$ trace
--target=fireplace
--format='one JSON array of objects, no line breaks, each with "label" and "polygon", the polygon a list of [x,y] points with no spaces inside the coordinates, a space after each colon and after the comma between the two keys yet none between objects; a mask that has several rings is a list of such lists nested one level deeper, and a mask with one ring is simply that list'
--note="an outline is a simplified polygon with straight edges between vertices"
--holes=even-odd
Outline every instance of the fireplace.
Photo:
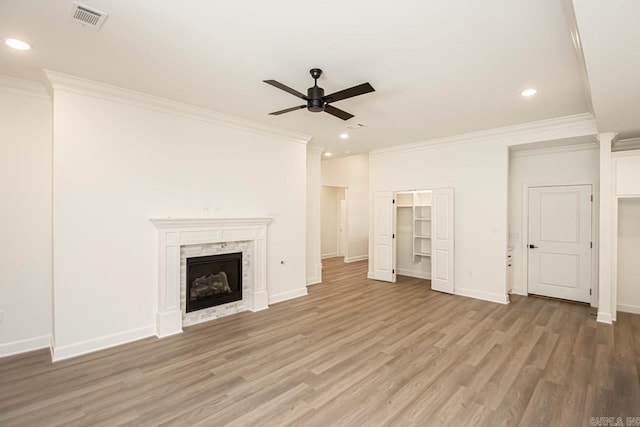
[{"label": "fireplace", "polygon": [[242,300],[242,252],[193,257],[186,259],[186,292],[185,299],[187,313],[219,305]]}]

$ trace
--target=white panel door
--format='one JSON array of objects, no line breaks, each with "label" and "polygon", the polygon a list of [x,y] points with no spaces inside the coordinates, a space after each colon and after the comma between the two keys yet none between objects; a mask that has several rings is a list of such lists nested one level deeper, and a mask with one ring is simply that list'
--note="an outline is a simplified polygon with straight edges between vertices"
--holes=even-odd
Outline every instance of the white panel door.
[{"label": "white panel door", "polygon": [[432,198],[432,271],[431,284],[432,290],[450,293],[454,292],[454,188],[433,189]]},{"label": "white panel door", "polygon": [[590,302],[592,245],[591,234],[591,203],[592,190],[591,185],[575,185],[573,186],[538,187],[529,188],[528,201],[529,205],[528,234],[529,240],[528,249],[528,293],[583,302]]},{"label": "white panel door", "polygon": [[395,213],[394,196],[392,192],[376,192],[374,199],[374,262],[373,273],[374,279],[392,282],[395,282],[395,241],[394,237],[395,229]]}]

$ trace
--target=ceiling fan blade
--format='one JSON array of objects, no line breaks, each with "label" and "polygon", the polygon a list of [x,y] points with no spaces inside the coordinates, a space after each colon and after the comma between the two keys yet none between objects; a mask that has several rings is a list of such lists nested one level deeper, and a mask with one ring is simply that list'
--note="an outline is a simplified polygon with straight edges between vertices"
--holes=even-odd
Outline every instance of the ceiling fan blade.
[{"label": "ceiling fan blade", "polygon": [[306,100],[308,100],[308,97],[300,92],[274,80],[264,80],[262,81],[273,86],[289,93],[299,98]]},{"label": "ceiling fan blade", "polygon": [[278,115],[293,111],[308,107],[306,106],[308,105],[303,105],[299,106],[293,107],[278,111],[270,113],[268,114],[271,115]]},{"label": "ceiling fan blade", "polygon": [[350,88],[327,95],[322,98],[324,102],[334,102],[364,94],[375,91],[375,90],[368,82]]},{"label": "ceiling fan blade", "polygon": [[325,104],[324,112],[328,113],[334,116],[344,120],[347,120],[355,116],[347,112],[327,104],[326,106]]}]

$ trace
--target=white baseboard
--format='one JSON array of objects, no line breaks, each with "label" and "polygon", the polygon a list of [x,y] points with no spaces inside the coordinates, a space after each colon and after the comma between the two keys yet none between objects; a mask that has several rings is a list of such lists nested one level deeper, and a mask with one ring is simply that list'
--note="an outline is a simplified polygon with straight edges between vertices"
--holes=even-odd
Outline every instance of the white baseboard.
[{"label": "white baseboard", "polygon": [[621,312],[636,314],[640,314],[640,306],[623,304],[618,304],[617,306],[617,310]]},{"label": "white baseboard", "polygon": [[367,278],[370,279],[371,279],[375,280],[374,273],[372,272],[368,272],[367,274]]},{"label": "white baseboard", "polygon": [[326,254],[321,254],[321,259],[333,258],[338,256],[338,254],[336,253],[328,253]]},{"label": "white baseboard", "polygon": [[431,275],[430,273],[421,271],[405,269],[398,268],[397,270],[397,274],[400,275],[430,280],[431,279]]},{"label": "white baseboard", "polygon": [[273,304],[284,301],[308,295],[306,287],[305,287],[291,291],[281,293],[272,295],[269,296],[269,304]]},{"label": "white baseboard", "polygon": [[315,267],[315,275],[312,277],[307,277],[306,282],[306,286],[317,284],[322,282],[322,263],[317,263]]},{"label": "white baseboard", "polygon": [[73,344],[62,346],[57,346],[52,348],[52,361],[55,362],[78,356],[113,347],[156,335],[156,329],[155,325],[148,326],[106,336],[93,339]]},{"label": "white baseboard", "polygon": [[455,288],[454,294],[467,297],[503,304],[508,304],[509,300],[508,295],[504,294],[498,294],[481,291],[465,288]]},{"label": "white baseboard", "polygon": [[361,255],[345,258],[344,262],[346,263],[350,263],[354,262],[363,261],[368,259],[368,255],[366,253],[365,255]]},{"label": "white baseboard", "polygon": [[606,313],[604,312],[598,311],[597,316],[597,322],[608,324],[612,324],[612,317],[610,313]]},{"label": "white baseboard", "polygon": [[0,344],[0,358],[46,348],[50,346],[51,342],[51,335],[46,335],[28,339],[10,342],[4,344]]}]

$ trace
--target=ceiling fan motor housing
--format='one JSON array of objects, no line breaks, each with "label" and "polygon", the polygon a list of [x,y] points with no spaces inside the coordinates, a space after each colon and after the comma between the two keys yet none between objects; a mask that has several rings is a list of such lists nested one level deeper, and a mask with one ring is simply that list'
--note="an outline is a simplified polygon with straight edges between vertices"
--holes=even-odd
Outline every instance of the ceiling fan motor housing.
[{"label": "ceiling fan motor housing", "polygon": [[263,82],[269,84],[294,96],[306,101],[306,105],[301,105],[270,113],[270,115],[279,115],[306,108],[312,112],[325,112],[343,120],[348,120],[355,116],[347,112],[333,106],[332,103],[371,92],[375,90],[368,82],[346,89],[325,96],[322,88],[317,86],[317,80],[322,74],[322,70],[318,68],[314,68],[310,70],[311,77],[315,80],[313,87],[308,88],[306,95],[281,83],[274,80],[263,80]]},{"label": "ceiling fan motor housing", "polygon": [[308,87],[307,95],[309,99],[307,102],[307,107],[309,111],[316,112],[320,112],[324,111],[324,103],[322,99],[324,95],[324,89],[315,85],[309,89]]}]

